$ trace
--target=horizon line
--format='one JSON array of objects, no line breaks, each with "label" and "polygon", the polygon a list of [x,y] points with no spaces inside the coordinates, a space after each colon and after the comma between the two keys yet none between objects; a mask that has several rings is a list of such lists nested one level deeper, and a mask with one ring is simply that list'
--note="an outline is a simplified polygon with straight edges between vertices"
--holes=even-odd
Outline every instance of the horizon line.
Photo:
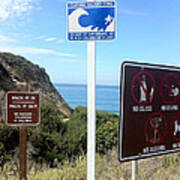
[{"label": "horizon line", "polygon": [[[53,84],[58,85],[80,85],[83,86],[81,85],[87,86],[87,83],[63,83],[53,82]],[[111,84],[96,84],[96,86],[119,86],[121,85]]]}]

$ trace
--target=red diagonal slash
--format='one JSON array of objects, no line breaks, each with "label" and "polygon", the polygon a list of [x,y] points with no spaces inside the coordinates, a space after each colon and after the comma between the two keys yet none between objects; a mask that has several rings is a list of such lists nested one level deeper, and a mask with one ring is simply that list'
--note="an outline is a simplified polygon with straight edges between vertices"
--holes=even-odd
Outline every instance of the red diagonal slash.
[{"label": "red diagonal slash", "polygon": [[156,126],[154,122],[154,120],[153,122],[151,118],[150,122],[151,122],[153,127],[156,131],[157,132],[159,137],[160,137],[160,141],[161,141],[163,137],[159,131],[159,130]]},{"label": "red diagonal slash", "polygon": [[[154,112],[156,113],[153,113],[149,116],[147,121],[145,125],[145,133],[146,141],[150,144],[154,145],[157,144],[162,143],[163,140],[166,135],[167,131],[167,121],[165,117],[162,113],[158,112]],[[148,134],[149,134],[148,131],[150,124],[152,128],[155,128],[153,129],[157,132],[157,136],[160,138],[159,141],[155,142],[153,142],[150,138]],[[162,119],[161,126],[163,125],[163,132],[160,133],[160,127],[159,130],[156,126],[155,122],[153,120],[154,117],[160,117]]]},{"label": "red diagonal slash", "polygon": [[[155,80],[154,79],[151,73],[150,73],[146,71],[141,71],[136,74],[135,75],[132,79],[131,84],[131,91],[133,99],[137,104],[142,105],[144,106],[149,104],[151,103],[155,92],[156,86]],[[143,74],[150,78],[152,83],[151,82],[152,86],[153,90],[154,90],[151,98],[150,94],[150,92],[149,94],[146,88],[145,90],[145,87],[142,82],[140,78],[140,74],[141,75]],[[135,87],[136,85],[137,83],[139,87],[142,88],[143,92],[144,91],[146,99],[146,101],[141,102],[137,96],[137,92]]]},{"label": "red diagonal slash", "polygon": [[172,83],[169,78],[169,81],[168,78],[171,77],[175,80],[176,88],[177,86],[179,90],[180,84],[178,77],[174,74],[170,73],[166,75],[161,82],[160,87],[160,95],[164,103],[169,104],[173,104],[178,102],[180,94],[178,92],[177,96],[173,96],[173,94],[169,94],[171,95],[167,96],[164,90],[164,87],[167,87],[168,91],[171,91],[169,92],[173,93],[173,88],[171,87]]},{"label": "red diagonal slash", "polygon": [[140,85],[143,89],[144,93],[145,92],[148,104],[150,102],[150,98],[149,94],[142,83],[138,75],[137,79]]},{"label": "red diagonal slash", "polygon": [[165,79],[165,83],[166,82],[168,87],[170,91],[171,92],[172,92],[172,88],[167,79]]}]

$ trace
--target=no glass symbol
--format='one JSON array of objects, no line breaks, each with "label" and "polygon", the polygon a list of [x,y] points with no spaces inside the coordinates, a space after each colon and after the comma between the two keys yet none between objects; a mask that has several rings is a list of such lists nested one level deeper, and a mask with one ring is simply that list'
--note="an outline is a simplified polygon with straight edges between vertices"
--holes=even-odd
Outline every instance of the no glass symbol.
[{"label": "no glass symbol", "polygon": [[138,73],[133,77],[131,85],[131,90],[132,96],[135,102],[140,105],[147,105],[151,103],[153,99],[155,91],[155,81],[153,77],[149,72],[143,71]]}]

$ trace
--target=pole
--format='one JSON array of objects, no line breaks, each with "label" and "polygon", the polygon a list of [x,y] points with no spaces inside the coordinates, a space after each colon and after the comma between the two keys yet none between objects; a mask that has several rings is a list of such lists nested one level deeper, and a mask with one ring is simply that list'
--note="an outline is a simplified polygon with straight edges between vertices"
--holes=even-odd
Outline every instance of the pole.
[{"label": "pole", "polygon": [[[27,145],[27,130],[26,126],[22,126],[20,127],[19,142],[19,160],[20,164],[19,175],[19,179],[22,180],[27,180],[27,159],[26,155]],[[28,91],[28,87],[27,83],[23,83],[19,86],[21,86],[21,91]]]},{"label": "pole", "polygon": [[19,151],[20,155],[19,153],[20,161],[20,180],[25,180],[27,179],[26,172],[27,174],[26,169],[27,169],[26,166],[26,152],[27,146],[26,148],[27,136],[27,130],[25,126],[21,126],[20,129],[20,153]]},{"label": "pole", "polygon": [[[88,109],[87,107],[88,112],[87,137],[87,180],[95,180],[96,164],[96,42],[94,41],[90,41],[88,42],[87,43],[87,92],[87,101]],[[95,0],[86,0],[89,1],[97,1]]]},{"label": "pole", "polygon": [[133,160],[132,163],[132,180],[137,180],[138,179],[137,175],[138,177],[138,164],[137,160]]},{"label": "pole", "polygon": [[88,96],[88,126],[87,149],[87,180],[95,180],[95,170],[96,164],[95,160],[96,152],[96,45],[95,41],[89,41],[87,47],[88,53],[87,51],[88,59],[87,67],[88,71],[88,80],[87,84]]}]

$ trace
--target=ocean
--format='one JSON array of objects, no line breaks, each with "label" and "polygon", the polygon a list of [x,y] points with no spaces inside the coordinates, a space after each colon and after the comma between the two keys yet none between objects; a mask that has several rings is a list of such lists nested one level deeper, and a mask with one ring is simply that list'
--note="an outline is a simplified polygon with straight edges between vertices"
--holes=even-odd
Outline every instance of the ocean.
[{"label": "ocean", "polygon": [[[107,111],[113,113],[119,114],[120,95],[120,91],[118,86],[101,85],[97,85],[96,88],[96,109],[98,110],[102,110]],[[70,107],[74,108],[80,105],[81,106],[87,106],[87,87],[86,85],[64,84],[54,84],[56,88],[62,96],[66,102],[70,105]]]}]

